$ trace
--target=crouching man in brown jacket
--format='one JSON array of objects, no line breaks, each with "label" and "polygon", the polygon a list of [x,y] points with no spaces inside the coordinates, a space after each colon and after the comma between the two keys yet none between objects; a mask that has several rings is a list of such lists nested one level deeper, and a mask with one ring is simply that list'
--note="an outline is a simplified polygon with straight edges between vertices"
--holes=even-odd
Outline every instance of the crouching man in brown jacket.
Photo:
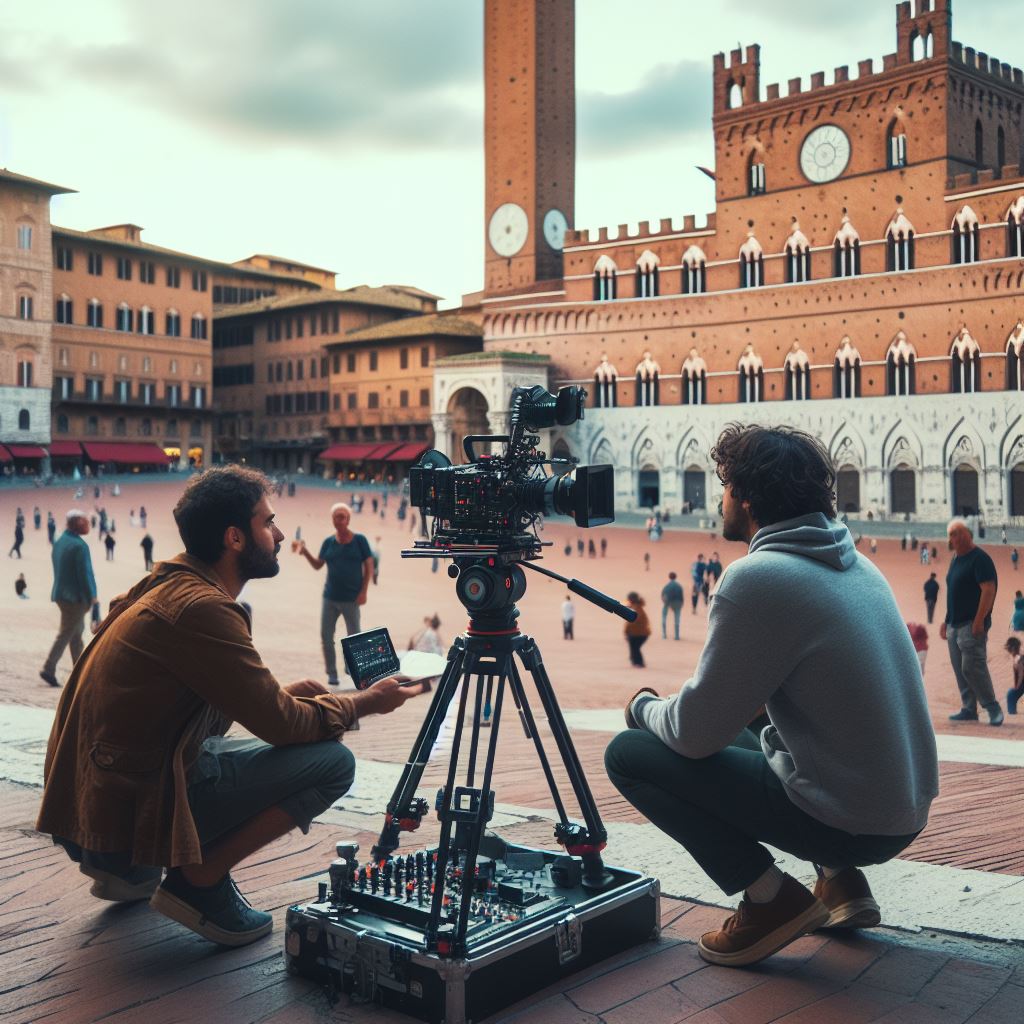
[{"label": "crouching man in brown jacket", "polygon": [[[307,832],[311,821],[348,790],[354,778],[354,757],[338,740],[365,715],[389,713],[422,690],[390,678],[352,696],[331,693],[311,679],[281,686],[253,648],[248,615],[236,599],[247,580],[276,576],[282,533],[275,524],[266,477],[251,469],[228,467],[209,470],[189,483],[173,512],[186,552],[157,567],[111,606],[110,613],[75,666],[58,707],[45,761],[45,788],[37,828],[53,837],[94,881],[92,893],[102,899],[125,901],[149,897],[154,908],[214,942],[241,946],[271,932],[272,916],[251,908],[229,876],[232,866],[297,826]],[[224,739],[233,720],[257,738]]]}]

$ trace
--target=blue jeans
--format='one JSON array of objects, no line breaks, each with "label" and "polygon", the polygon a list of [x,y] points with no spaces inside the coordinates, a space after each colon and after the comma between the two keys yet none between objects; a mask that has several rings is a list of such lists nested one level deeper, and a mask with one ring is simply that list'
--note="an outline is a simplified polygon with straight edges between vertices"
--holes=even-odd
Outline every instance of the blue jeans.
[{"label": "blue jeans", "polygon": [[971,622],[947,627],[947,643],[951,662],[959,690],[963,710],[976,714],[979,702],[986,709],[997,703],[987,661],[987,633],[978,638],[973,635]]},{"label": "blue jeans", "polygon": [[674,628],[676,641],[680,638],[679,632],[680,628],[680,615],[682,607],[682,601],[674,601],[663,604],[662,621],[662,628],[663,638],[666,638],[667,626],[667,619],[670,608],[674,617]]}]

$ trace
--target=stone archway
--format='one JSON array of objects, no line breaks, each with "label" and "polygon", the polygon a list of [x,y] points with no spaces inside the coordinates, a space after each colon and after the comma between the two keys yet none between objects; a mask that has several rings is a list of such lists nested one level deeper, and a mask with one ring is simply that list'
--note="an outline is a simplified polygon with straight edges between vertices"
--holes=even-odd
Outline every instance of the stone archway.
[{"label": "stone archway", "polygon": [[847,464],[839,468],[836,478],[837,512],[840,514],[860,511],[860,471],[854,466]]},{"label": "stone archway", "polygon": [[911,514],[916,513],[916,474],[914,468],[901,462],[891,471],[890,478],[891,499],[890,506],[892,514]]},{"label": "stone archway", "polygon": [[660,470],[655,466],[649,463],[645,463],[638,472],[638,479],[637,483],[638,489],[637,497],[638,507],[642,509],[653,508],[660,505]]},{"label": "stone archway", "polygon": [[[454,464],[461,464],[467,462],[463,446],[463,437],[472,434],[487,434],[491,432],[488,417],[489,409],[487,400],[483,393],[472,387],[462,387],[453,394],[449,400],[447,410],[449,427],[448,452]],[[485,453],[489,449],[485,446],[477,446],[477,453]]]},{"label": "stone archway", "polygon": [[979,511],[979,478],[977,470],[971,465],[967,463],[960,463],[952,472],[952,508],[954,515],[965,516],[976,515]]},{"label": "stone archway", "polygon": [[1024,461],[1012,467],[1009,472],[1009,511],[1011,516],[1018,517],[1024,517]]}]

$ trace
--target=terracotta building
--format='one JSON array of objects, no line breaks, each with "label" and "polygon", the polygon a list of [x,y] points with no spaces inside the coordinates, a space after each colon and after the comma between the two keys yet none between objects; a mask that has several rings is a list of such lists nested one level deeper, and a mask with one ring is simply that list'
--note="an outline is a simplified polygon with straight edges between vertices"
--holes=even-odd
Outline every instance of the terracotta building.
[{"label": "terracotta building", "polygon": [[[305,293],[217,308],[213,340],[215,355],[214,382],[218,399],[218,449],[226,459],[245,459],[271,470],[377,475],[410,459],[394,460],[385,468],[383,456],[395,453],[402,442],[429,442],[431,369],[436,354],[481,347],[480,328],[436,313],[437,296],[408,286],[358,287],[336,291],[321,275],[331,273],[293,263],[287,266],[318,286]],[[378,458],[366,458],[390,441],[395,442]],[[337,448],[345,442],[359,442],[359,447]]]},{"label": "terracotta building", "polygon": [[212,343],[215,290],[233,287],[242,295],[274,296],[280,291],[304,290],[305,284],[268,268],[229,265],[146,243],[138,225],[124,224],[84,232],[55,227],[53,231],[53,444],[50,448],[54,470],[66,469],[83,459],[115,468],[203,465],[213,461],[214,381]]},{"label": "terracotta building", "polygon": [[[587,462],[615,463],[619,506],[714,507],[720,490],[707,454],[720,428],[732,419],[789,422],[822,436],[839,467],[839,508],[936,518],[975,510],[995,520],[1024,515],[1024,115],[1023,72],[953,40],[949,0],[897,5],[895,53],[849,67],[762,89],[757,45],[713,60],[716,210],[700,220],[692,215],[615,229],[575,230],[572,211],[573,2],[491,1],[486,5],[486,215],[488,223],[484,328],[485,349],[550,356],[548,374],[538,363],[538,382],[587,384],[593,408],[582,425],[548,439]],[[498,393],[515,370],[510,362],[452,395],[453,406],[433,409],[440,434],[454,409]]]},{"label": "terracotta building", "polygon": [[0,169],[0,471],[8,473],[37,468],[46,453],[44,446],[50,442],[50,414],[52,303],[50,197],[68,193],[69,189]]}]

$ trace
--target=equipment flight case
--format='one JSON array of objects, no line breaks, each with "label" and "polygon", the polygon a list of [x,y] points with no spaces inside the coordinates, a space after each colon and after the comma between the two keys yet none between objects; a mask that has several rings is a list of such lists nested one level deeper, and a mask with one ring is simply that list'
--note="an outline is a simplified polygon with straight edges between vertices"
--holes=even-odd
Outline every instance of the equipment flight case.
[{"label": "equipment flight case", "polygon": [[509,844],[489,833],[481,843],[477,890],[481,894],[470,918],[464,955],[451,957],[442,942],[438,952],[428,952],[423,932],[429,910],[422,902],[427,870],[423,869],[417,885],[415,867],[433,863],[434,850],[407,859],[406,877],[379,878],[361,888],[321,884],[317,902],[292,906],[287,912],[286,957],[288,971],[318,980],[334,993],[379,1003],[425,1021],[461,1024],[480,1021],[545,986],[659,934],[659,881],[628,870],[606,867],[612,878],[599,893],[582,887],[579,858]]}]

